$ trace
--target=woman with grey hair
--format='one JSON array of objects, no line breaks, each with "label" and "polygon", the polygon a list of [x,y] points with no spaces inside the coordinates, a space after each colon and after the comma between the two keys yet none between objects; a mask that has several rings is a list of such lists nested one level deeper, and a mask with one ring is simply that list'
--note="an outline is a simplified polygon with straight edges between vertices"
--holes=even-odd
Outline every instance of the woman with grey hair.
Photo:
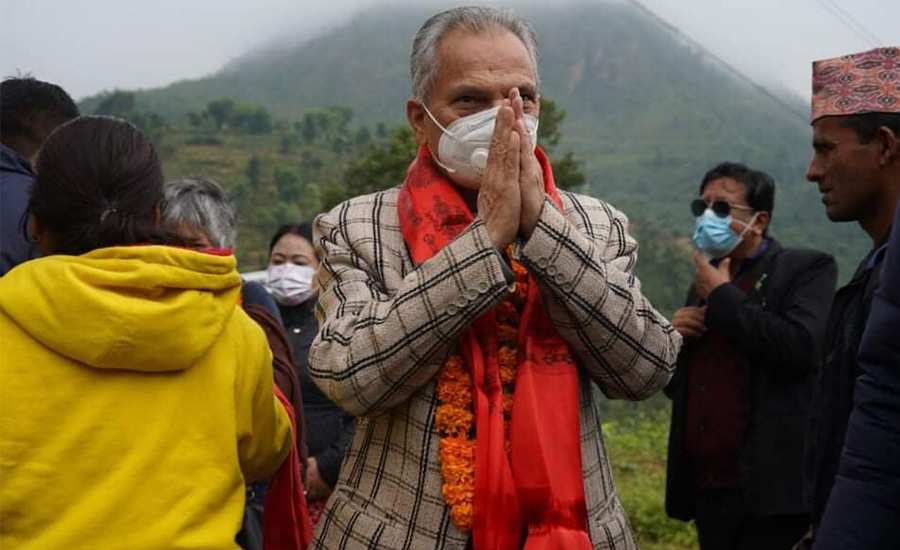
[{"label": "woman with grey hair", "polygon": [[[221,186],[216,182],[207,178],[187,178],[166,183],[164,187],[164,198],[161,215],[163,224],[180,235],[188,246],[200,249],[234,249],[236,241],[237,223],[238,216],[232,204]],[[244,280],[241,294],[243,303],[248,304],[252,303],[261,305],[282,326],[283,320],[275,301],[262,285],[256,282]]]},{"label": "woman with grey hair", "polygon": [[[163,225],[181,237],[187,246],[199,249],[231,249],[235,246],[237,214],[221,186],[213,180],[205,178],[189,178],[165,184],[161,215]],[[281,314],[273,298],[259,282],[242,281],[241,304],[246,313],[265,331],[273,357],[273,369],[275,382],[291,404],[295,412],[298,457],[305,477],[306,469],[305,421],[300,385],[291,356],[291,345],[284,330]],[[266,483],[247,485],[246,504],[242,527],[235,541],[246,550],[262,549],[262,517],[266,491]]]},{"label": "woman with grey hair", "polygon": [[166,183],[164,189],[165,196],[162,213],[163,222],[186,238],[190,246],[198,248],[210,248],[233,249],[235,244],[237,215],[221,186],[211,179],[203,178],[188,178]]}]

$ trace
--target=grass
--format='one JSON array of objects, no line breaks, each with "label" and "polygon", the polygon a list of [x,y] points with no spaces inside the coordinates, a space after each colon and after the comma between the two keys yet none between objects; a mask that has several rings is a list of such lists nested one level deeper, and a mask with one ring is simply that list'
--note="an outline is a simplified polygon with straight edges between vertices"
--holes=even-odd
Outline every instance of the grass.
[{"label": "grass", "polygon": [[608,451],[612,465],[618,495],[635,529],[640,548],[644,550],[694,550],[698,548],[696,534],[693,523],[686,523],[668,518],[664,508],[667,446],[669,427],[669,410],[667,402],[663,406],[652,407],[633,405],[627,411],[620,405],[603,425]]}]

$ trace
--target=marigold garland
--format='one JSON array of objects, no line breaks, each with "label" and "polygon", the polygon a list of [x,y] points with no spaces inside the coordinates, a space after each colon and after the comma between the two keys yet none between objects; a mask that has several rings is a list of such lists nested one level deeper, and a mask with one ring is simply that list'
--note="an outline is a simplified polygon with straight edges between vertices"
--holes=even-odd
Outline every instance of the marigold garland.
[{"label": "marigold garland", "polygon": [[[442,495],[450,510],[450,519],[462,531],[471,531],[474,519],[475,449],[476,444],[474,414],[473,385],[469,367],[458,350],[449,355],[438,374],[437,383],[437,395],[440,403],[435,414],[435,420],[440,436],[440,460],[443,480]],[[498,325],[499,357],[499,374],[503,390],[502,403],[504,415],[504,442],[507,456],[510,452],[509,429],[514,400],[514,390],[516,374],[518,327],[521,313],[528,296],[528,273],[525,267],[513,260],[512,264],[516,283],[515,292],[496,306],[495,313]]]}]

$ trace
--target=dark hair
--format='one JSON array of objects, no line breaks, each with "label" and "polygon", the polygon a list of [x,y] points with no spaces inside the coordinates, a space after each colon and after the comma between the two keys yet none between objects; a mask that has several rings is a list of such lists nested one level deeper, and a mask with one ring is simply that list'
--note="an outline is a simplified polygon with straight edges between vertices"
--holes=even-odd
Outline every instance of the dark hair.
[{"label": "dark hair", "polygon": [[889,113],[876,112],[853,115],[840,116],[840,121],[842,125],[853,130],[857,135],[861,143],[868,143],[876,136],[878,128],[884,126],[888,127],[894,134],[900,137],[900,113]]},{"label": "dark hair", "polygon": [[135,244],[183,244],[178,237],[154,226],[155,211],[163,198],[163,174],[155,149],[142,132],[129,122],[113,117],[92,115],[77,118],[60,126],[50,134],[41,148],[36,165],[36,177],[32,185],[28,209],[52,236],[53,253],[77,255],[102,247]]},{"label": "dark hair", "polygon": [[701,196],[709,182],[722,178],[729,178],[744,184],[744,196],[747,203],[754,211],[772,213],[774,206],[775,186],[773,178],[765,172],[748,168],[745,164],[725,161],[708,171],[703,178],[699,191]]},{"label": "dark hair", "polygon": [[[279,227],[271,239],[269,247],[269,256],[271,256],[274,247],[282,237],[288,234],[291,234],[299,236],[307,240],[313,247],[315,250],[315,245],[313,239],[312,228],[311,224],[304,222],[294,224],[286,224]],[[316,251],[316,257],[318,260],[318,254]]]},{"label": "dark hair", "polygon": [[58,125],[79,116],[78,108],[70,96],[59,86],[29,77],[20,78],[8,78],[0,82],[0,134],[9,137],[25,137],[40,143]]}]

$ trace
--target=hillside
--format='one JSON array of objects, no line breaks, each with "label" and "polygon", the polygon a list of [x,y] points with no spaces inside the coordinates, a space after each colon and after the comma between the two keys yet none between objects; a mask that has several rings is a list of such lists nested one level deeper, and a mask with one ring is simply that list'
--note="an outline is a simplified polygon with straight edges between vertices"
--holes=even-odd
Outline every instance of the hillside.
[{"label": "hillside", "polygon": [[[788,245],[816,246],[837,255],[844,280],[869,245],[855,225],[829,224],[814,186],[803,179],[811,150],[809,126],[734,78],[626,3],[556,3],[552,6],[519,8],[536,26],[542,55],[540,65],[543,94],[554,99],[568,113],[558,151],[572,150],[584,163],[587,192],[610,201],[630,216],[642,243],[639,273],[648,291],[670,310],[680,302],[692,272],[686,240],[694,224],[687,206],[704,171],[723,159],[742,161],[771,172],[779,184],[772,233]],[[351,108],[359,125],[404,124],[404,103],[408,93],[408,56],[412,35],[430,11],[425,8],[393,5],[363,11],[342,26],[292,49],[250,53],[213,76],[137,93],[137,108],[161,113],[173,125],[185,125],[188,112],[201,112],[211,99],[226,96],[267,107],[289,127],[312,109],[334,104]],[[226,181],[247,178],[240,172],[219,174]],[[87,112],[99,101],[92,97],[82,104]],[[785,98],[805,111],[795,98]]]}]

